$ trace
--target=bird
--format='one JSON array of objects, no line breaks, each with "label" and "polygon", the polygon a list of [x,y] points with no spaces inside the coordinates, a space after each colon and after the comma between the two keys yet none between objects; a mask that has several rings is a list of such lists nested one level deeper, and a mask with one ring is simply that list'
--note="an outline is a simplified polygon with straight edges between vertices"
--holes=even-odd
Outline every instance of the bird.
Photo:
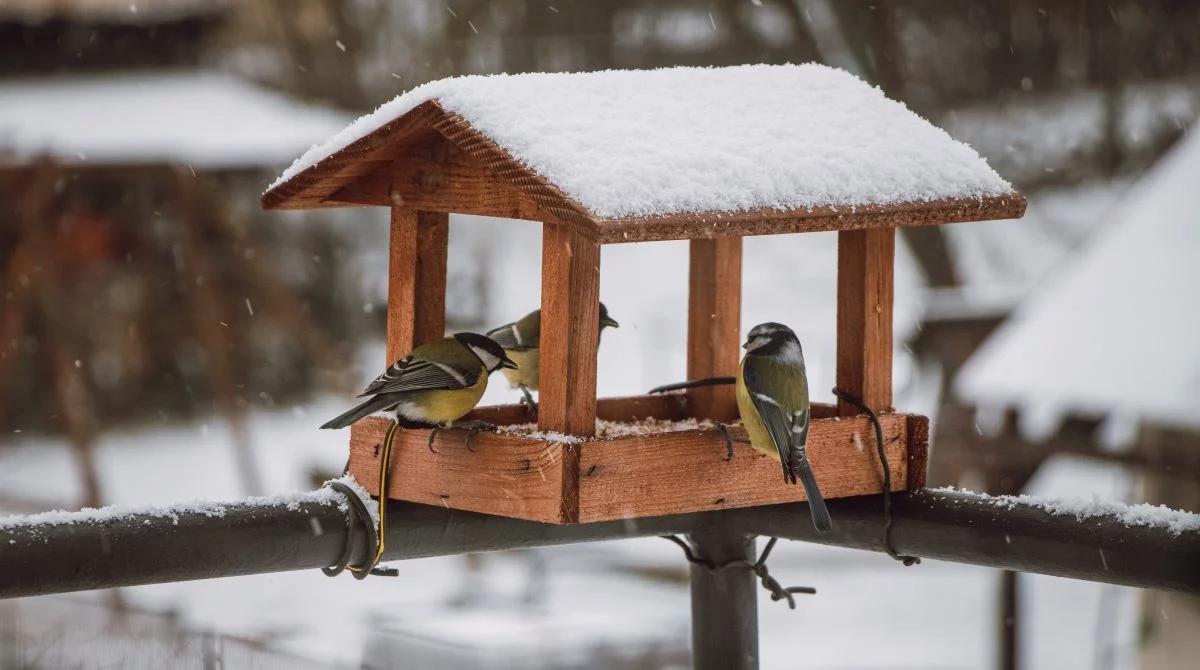
[{"label": "bird", "polygon": [[[517,364],[519,368],[503,370],[503,374],[513,387],[520,389],[523,395],[522,402],[532,410],[536,407],[530,391],[539,389],[539,345],[541,309],[529,313],[517,321],[495,328],[486,335],[496,341]],[[605,304],[599,303],[599,325],[600,333],[606,327],[619,328],[619,323],[610,316]]]},{"label": "bird", "polygon": [[449,427],[473,409],[484,394],[489,374],[499,369],[516,370],[518,365],[506,355],[502,347],[489,337],[475,333],[461,332],[415,348],[409,355],[390,366],[357,396],[368,400],[323,424],[322,429],[344,428],[369,415],[379,412],[393,412],[396,423],[406,427]]},{"label": "bird", "polygon": [[801,344],[793,331],[782,323],[766,322],[752,328],[743,347],[746,351],[736,377],[736,399],[740,417],[754,449],[765,453],[781,461],[785,482],[797,484],[797,474],[804,488],[815,528],[821,532],[828,531],[833,524],[808,460],[807,448],[810,414],[810,404],[805,364]]}]

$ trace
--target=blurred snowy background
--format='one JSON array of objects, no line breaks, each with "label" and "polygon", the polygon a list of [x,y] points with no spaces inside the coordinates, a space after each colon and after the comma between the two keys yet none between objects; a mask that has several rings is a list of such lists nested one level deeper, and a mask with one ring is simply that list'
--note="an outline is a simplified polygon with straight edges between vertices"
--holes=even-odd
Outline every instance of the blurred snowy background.
[{"label": "blurred snowy background", "polygon": [[[1200,508],[1200,159],[1200,137],[1188,132],[1200,110],[1200,4],[1188,2],[974,2],[783,0],[459,0],[280,0],[246,3],[214,1],[5,0],[0,15],[0,514],[118,503],[156,503],[308,489],[341,469],[346,434],[314,429],[383,364],[387,213],[365,210],[271,214],[258,212],[257,195],[293,157],[373,107],[431,78],[470,73],[819,61],[851,70],[973,146],[1030,199],[1025,220],[903,230],[897,256],[896,406],[934,419],[931,483],[999,493],[1046,493]],[[645,539],[522,553],[408,561],[396,580],[332,580],[307,572],[141,587],[106,593],[0,601],[0,667],[357,667],[668,668],[688,665],[687,570],[675,546]],[[997,667],[1007,648],[1027,668],[1175,668],[1196,658],[1200,604],[1178,596],[933,562],[905,569],[884,556],[791,543],[776,550],[772,574],[820,589],[794,612],[760,597],[764,668]],[[683,377],[687,244],[669,242],[604,248],[601,295],[623,327],[603,338],[599,385],[604,395],[633,393]],[[743,323],[781,319],[796,328],[809,354],[813,389],[828,390],[833,381],[836,236],[814,234],[746,240]],[[448,321],[452,329],[485,329],[536,308],[541,234],[532,222],[451,217]],[[517,393],[495,382],[484,402],[514,402]]]}]

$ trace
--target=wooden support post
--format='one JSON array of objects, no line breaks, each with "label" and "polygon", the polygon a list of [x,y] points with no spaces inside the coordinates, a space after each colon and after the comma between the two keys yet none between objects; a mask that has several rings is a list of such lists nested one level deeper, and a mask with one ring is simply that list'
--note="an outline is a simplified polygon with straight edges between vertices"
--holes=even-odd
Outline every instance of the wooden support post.
[{"label": "wooden support post", "polygon": [[543,225],[539,398],[539,426],[541,430],[590,437],[595,432],[597,351],[599,335],[599,286],[600,246],[593,232],[571,225],[548,222]]},{"label": "wooden support post", "polygon": [[[838,232],[838,245],[837,362],[836,381],[839,387],[861,398],[865,404],[878,412],[892,411],[892,356],[893,272],[895,241],[895,228]],[[839,413],[844,416],[856,415],[858,409],[839,400]]]},{"label": "wooden support post", "polygon": [[391,220],[387,332],[387,365],[407,355],[416,346],[442,338],[445,330],[445,298],[448,240],[448,213],[417,211],[393,207]]},{"label": "wooden support post", "polygon": [[[690,241],[688,321],[687,379],[735,375],[739,364],[741,284],[742,274],[742,237],[726,237],[717,239],[696,239]],[[737,408],[732,385],[689,390],[689,397],[693,416],[721,421],[731,421],[737,416]]]}]

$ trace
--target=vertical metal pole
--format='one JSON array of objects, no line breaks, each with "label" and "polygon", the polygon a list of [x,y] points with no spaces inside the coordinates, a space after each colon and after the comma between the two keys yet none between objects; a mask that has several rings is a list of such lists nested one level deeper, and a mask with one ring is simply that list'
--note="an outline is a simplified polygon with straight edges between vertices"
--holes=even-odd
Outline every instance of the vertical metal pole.
[{"label": "vertical metal pole", "polygon": [[998,631],[998,650],[996,667],[1000,670],[1015,670],[1020,667],[1019,651],[1018,608],[1018,576],[1016,572],[1002,570],[1001,574]]},{"label": "vertical metal pole", "polygon": [[[759,664],[756,586],[751,570],[733,567],[713,572],[703,565],[691,564],[690,571],[692,614],[692,641],[693,667],[697,670],[758,670]],[[696,555],[718,565],[737,559],[756,560],[754,537],[730,531],[719,525],[690,534],[689,539]]]}]

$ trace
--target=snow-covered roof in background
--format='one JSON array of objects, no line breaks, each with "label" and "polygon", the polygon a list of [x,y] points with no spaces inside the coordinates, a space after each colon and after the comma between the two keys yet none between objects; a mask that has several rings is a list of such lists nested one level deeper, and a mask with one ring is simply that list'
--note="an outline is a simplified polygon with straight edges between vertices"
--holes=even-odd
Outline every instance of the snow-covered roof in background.
[{"label": "snow-covered roof in background", "polygon": [[907,203],[1008,196],[1013,190],[976,152],[847,72],[815,64],[774,66],[756,65],[721,68],[674,68],[639,71],[471,76],[439,80],[418,87],[388,102],[298,158],[273,185],[272,189],[430,100],[461,117],[520,163],[544,178],[597,218],[613,218],[688,213]]},{"label": "snow-covered roof in background", "polygon": [[63,19],[78,20],[89,20],[128,25],[146,24],[217,13],[227,10],[230,4],[228,0],[5,0],[0,5],[0,20],[17,19],[31,23]]},{"label": "snow-covered roof in background", "polygon": [[1130,185],[1124,178],[1110,181],[1096,181],[1059,188],[1044,189],[1030,195],[1028,209],[1022,220],[997,220],[966,226],[950,226],[942,228],[959,285],[929,289],[926,318],[936,320],[1006,316],[1067,258],[1076,252],[1108,220],[1104,217]]},{"label": "snow-covered roof in background", "polygon": [[0,82],[0,165],[48,155],[62,161],[118,164],[171,163],[188,164],[196,168],[229,168],[278,165],[345,124],[347,117],[342,113],[310,106],[227,74],[211,72],[169,72],[152,74],[133,73],[21,80]]},{"label": "snow-covered roof in background", "polygon": [[1023,408],[1040,415],[1071,413],[1114,413],[1166,424],[1200,426],[1200,300],[1193,295],[1200,282],[1200,136],[1194,132],[1186,136],[1134,186],[1109,214],[1111,221],[1072,264],[1014,314],[967,363],[956,381],[957,393],[981,406]]}]

